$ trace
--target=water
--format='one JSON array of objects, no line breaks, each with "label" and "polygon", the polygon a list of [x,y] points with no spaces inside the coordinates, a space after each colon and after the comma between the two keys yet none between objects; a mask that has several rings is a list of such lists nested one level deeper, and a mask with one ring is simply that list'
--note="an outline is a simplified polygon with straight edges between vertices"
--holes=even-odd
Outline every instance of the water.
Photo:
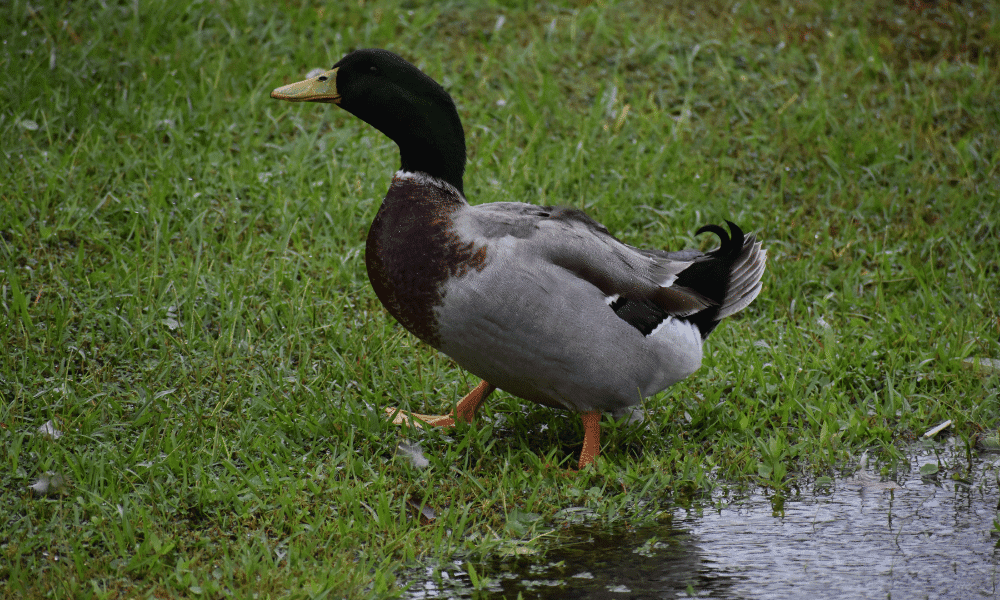
[{"label": "water", "polygon": [[[1000,598],[1000,551],[993,531],[998,512],[998,459],[995,454],[975,457],[965,482],[953,481],[945,471],[936,479],[920,477],[920,466],[939,462],[932,449],[915,448],[910,469],[895,482],[882,482],[868,474],[834,482],[824,493],[796,497],[776,506],[770,498],[754,494],[720,509],[676,510],[671,524],[636,528],[576,526],[568,543],[549,550],[542,560],[525,558],[475,566],[478,573],[491,579],[488,590],[473,591],[463,565],[430,571],[414,580],[408,598],[516,598],[519,592],[524,598],[623,599],[695,598],[728,599],[849,598],[954,599]],[[965,456],[952,447],[943,464],[966,465]]]}]

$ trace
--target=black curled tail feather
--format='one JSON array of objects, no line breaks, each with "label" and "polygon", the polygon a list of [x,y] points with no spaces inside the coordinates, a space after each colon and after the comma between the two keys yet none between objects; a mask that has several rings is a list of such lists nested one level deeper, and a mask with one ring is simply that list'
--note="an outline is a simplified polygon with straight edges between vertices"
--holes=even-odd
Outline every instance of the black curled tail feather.
[{"label": "black curled tail feather", "polygon": [[678,275],[675,285],[689,287],[711,300],[714,304],[686,318],[698,327],[703,339],[709,335],[721,319],[740,310],[750,303],[760,290],[760,281],[767,255],[751,235],[748,240],[740,227],[727,220],[730,231],[726,232],[721,226],[713,224],[702,226],[696,233],[714,233],[720,238],[721,246],[717,249],[709,252]]},{"label": "black curled tail feather", "polygon": [[714,224],[710,224],[703,226],[696,231],[696,235],[709,232],[714,233],[720,238],[721,245],[718,249],[709,253],[709,255],[721,257],[725,255],[736,256],[742,249],[745,237],[742,229],[732,222],[726,220],[732,235],[720,226]]}]

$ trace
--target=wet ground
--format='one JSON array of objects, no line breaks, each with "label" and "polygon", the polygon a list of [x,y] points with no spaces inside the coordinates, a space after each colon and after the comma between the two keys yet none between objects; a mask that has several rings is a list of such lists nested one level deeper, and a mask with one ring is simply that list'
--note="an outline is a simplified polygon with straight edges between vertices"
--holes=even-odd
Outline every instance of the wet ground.
[{"label": "wet ground", "polygon": [[[912,450],[911,464],[891,482],[861,470],[856,476],[832,482],[812,495],[803,494],[780,503],[759,494],[729,502],[724,508],[676,509],[670,524],[612,528],[590,525],[574,526],[568,542],[549,549],[542,558],[521,558],[474,565],[478,575],[489,578],[488,589],[475,591],[461,563],[415,572],[407,598],[525,598],[622,599],[691,597],[721,599],[833,598],[954,599],[1000,598],[1000,551],[993,521],[998,518],[1000,455],[987,453],[969,458],[960,448],[919,446]],[[932,476],[920,476],[924,465],[945,467]],[[957,467],[961,479],[952,479]]]}]

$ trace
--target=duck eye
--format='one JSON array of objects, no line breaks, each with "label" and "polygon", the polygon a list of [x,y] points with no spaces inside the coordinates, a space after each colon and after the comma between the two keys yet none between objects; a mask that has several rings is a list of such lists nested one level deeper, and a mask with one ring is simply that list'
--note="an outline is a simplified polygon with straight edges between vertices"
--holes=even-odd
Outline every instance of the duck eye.
[{"label": "duck eye", "polygon": [[324,75],[319,77],[318,76],[318,81],[327,81],[328,77]]},{"label": "duck eye", "polygon": [[379,71],[378,67],[373,65],[369,67],[370,72],[374,74],[377,74]]}]

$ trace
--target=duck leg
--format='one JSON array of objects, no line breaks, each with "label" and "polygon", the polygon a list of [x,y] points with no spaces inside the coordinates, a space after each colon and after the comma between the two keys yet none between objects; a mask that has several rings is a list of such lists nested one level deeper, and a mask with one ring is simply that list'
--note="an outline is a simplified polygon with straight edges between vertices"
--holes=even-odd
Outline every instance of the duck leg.
[{"label": "duck leg", "polygon": [[579,460],[578,469],[582,469],[589,464],[593,462],[598,455],[600,450],[600,412],[596,411],[589,411],[581,414],[585,432],[583,447],[581,453]]},{"label": "duck leg", "polygon": [[450,415],[425,415],[417,413],[408,413],[396,408],[386,408],[385,412],[393,419],[393,423],[399,425],[412,425],[418,427],[423,426],[418,422],[411,419],[415,419],[433,426],[448,427],[453,427],[457,421],[464,422],[473,422],[476,413],[486,399],[496,388],[487,381],[483,381],[462,399]]}]

